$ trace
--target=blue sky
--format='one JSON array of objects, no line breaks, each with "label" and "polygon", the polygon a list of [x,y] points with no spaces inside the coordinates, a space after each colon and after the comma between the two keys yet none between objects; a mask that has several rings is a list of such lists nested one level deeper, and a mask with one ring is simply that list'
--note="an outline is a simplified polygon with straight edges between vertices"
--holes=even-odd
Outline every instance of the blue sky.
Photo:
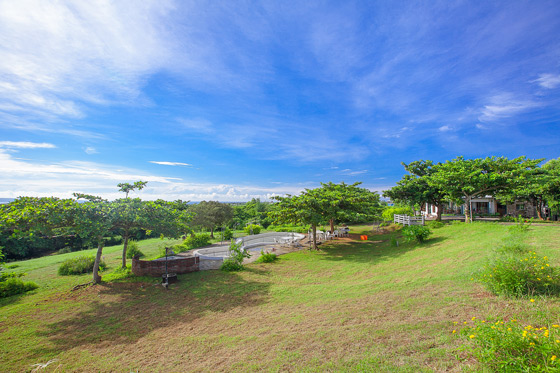
[{"label": "blue sky", "polygon": [[390,188],[405,173],[400,163],[423,159],[442,161],[461,155],[469,158],[489,155],[553,159],[560,156],[560,3],[556,1],[320,1],[119,1],[58,2],[0,0],[0,197],[16,197],[21,195],[70,197],[75,191],[117,198],[116,183],[146,180],[149,186],[138,195],[145,199],[243,201],[256,197],[263,199],[318,186],[320,182],[362,182],[365,187],[378,191]]}]

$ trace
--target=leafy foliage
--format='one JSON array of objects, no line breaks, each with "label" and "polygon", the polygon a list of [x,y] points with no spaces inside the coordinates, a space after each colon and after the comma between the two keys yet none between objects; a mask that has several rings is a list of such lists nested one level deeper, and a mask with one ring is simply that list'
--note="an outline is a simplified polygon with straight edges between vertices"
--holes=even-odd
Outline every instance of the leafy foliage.
[{"label": "leafy foliage", "polygon": [[261,255],[256,261],[256,262],[261,263],[270,263],[275,261],[279,258],[278,257],[275,253],[264,253],[262,249],[261,251]]},{"label": "leafy foliage", "polygon": [[482,363],[493,371],[521,372],[544,371],[556,371],[560,370],[559,360],[560,356],[560,330],[560,326],[555,324],[549,327],[544,326],[538,327],[530,325],[523,326],[514,319],[507,321],[499,320],[479,320],[474,318],[461,329],[459,334],[469,341],[469,345],[462,348],[468,351]]},{"label": "leafy foliage", "polygon": [[191,250],[196,248],[203,247],[209,245],[210,241],[210,235],[209,235],[205,233],[199,233],[190,236],[185,239],[181,245],[185,247],[186,250]]},{"label": "leafy foliage", "polygon": [[325,184],[321,183],[321,188],[307,189],[298,196],[289,195],[284,197],[279,196],[273,197],[277,201],[269,214],[276,222],[311,225],[313,234],[313,247],[317,250],[316,227],[321,224],[330,223],[332,230],[334,224],[361,215],[366,216],[372,219],[380,214],[381,208],[378,195],[366,189],[357,187],[362,183],[356,183],[349,185],[344,183],[336,184],[330,182]]},{"label": "leafy foliage", "polygon": [[[86,255],[78,257],[69,259],[63,262],[60,266],[58,270],[58,275],[77,275],[85,273],[89,273],[93,271],[95,262],[95,256],[84,256]],[[103,271],[106,267],[105,262],[101,260],[99,263],[99,269]]]},{"label": "leafy foliage", "polygon": [[513,252],[503,252],[499,253],[490,259],[489,263],[485,266],[477,278],[494,294],[515,297],[556,294],[558,292],[560,281],[557,269],[550,265],[548,257],[539,257],[535,251],[529,251],[523,255]]},{"label": "leafy foliage", "polygon": [[406,241],[409,242],[415,241],[418,243],[423,243],[429,236],[432,232],[428,227],[419,225],[412,225],[408,226],[405,226],[401,231]]},{"label": "leafy foliage", "polygon": [[259,234],[261,230],[261,226],[254,224],[250,224],[243,228],[243,230],[244,232],[249,235],[252,234]]},{"label": "leafy foliage", "polygon": [[413,211],[411,207],[401,206],[395,206],[393,207],[388,207],[383,210],[382,215],[383,220],[389,222],[393,222],[394,220],[394,216],[395,214],[400,215],[413,215]]},{"label": "leafy foliage", "polygon": [[27,292],[38,288],[38,285],[33,282],[23,282],[20,278],[14,277],[10,277],[5,280],[0,281],[0,298],[10,297],[11,296]]},{"label": "leafy foliage", "polygon": [[534,219],[530,218],[531,219],[523,218],[520,214],[516,220],[515,218],[516,225],[509,227],[509,231],[512,233],[526,233],[530,227]]},{"label": "leafy foliage", "polygon": [[214,238],[214,230],[216,226],[222,226],[231,220],[233,216],[233,208],[227,204],[214,201],[202,201],[193,206],[194,217],[191,223],[195,226],[200,226],[211,230],[211,238]]},{"label": "leafy foliage", "polygon": [[139,250],[138,243],[135,241],[129,241],[128,244],[128,249],[126,255],[127,259],[133,259],[131,258],[137,259],[141,258],[145,256],[140,249]]},{"label": "leafy foliage", "polygon": [[233,241],[232,241],[229,248],[230,254],[229,258],[225,259],[220,269],[227,272],[236,271],[244,270],[243,261],[245,258],[249,258],[251,255],[242,249],[241,243],[237,244]]}]

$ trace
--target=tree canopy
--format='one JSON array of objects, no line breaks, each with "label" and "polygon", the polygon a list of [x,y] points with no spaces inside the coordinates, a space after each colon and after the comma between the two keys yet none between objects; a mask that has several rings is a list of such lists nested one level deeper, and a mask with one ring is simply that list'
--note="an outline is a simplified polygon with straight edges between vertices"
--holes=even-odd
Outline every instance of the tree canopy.
[{"label": "tree canopy", "polygon": [[379,195],[364,188],[357,187],[362,183],[356,183],[349,185],[344,183],[336,184],[330,182],[325,184],[321,182],[321,188],[307,189],[299,195],[295,196],[290,195],[273,197],[277,202],[273,205],[273,209],[268,214],[278,222],[289,223],[300,223],[312,225],[313,247],[317,249],[316,229],[318,225],[330,223],[332,230],[334,224],[342,221],[355,214],[362,214],[372,217],[380,213]]}]

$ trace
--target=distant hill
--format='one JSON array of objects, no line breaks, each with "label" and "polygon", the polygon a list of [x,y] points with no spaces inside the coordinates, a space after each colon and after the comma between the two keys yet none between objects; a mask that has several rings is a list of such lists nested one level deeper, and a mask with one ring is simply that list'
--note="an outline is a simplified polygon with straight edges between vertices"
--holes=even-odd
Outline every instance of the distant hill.
[{"label": "distant hill", "polygon": [[14,198],[0,198],[0,204],[4,204],[9,203],[15,200]]}]

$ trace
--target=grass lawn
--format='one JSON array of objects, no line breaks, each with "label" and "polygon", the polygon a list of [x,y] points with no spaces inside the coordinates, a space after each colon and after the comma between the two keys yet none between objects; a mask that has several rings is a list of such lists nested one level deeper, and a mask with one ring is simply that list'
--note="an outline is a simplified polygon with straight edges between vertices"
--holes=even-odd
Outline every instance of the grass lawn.
[{"label": "grass lawn", "polygon": [[[507,226],[491,223],[461,224],[436,229],[427,242],[421,245],[399,243],[398,248],[390,245],[391,234],[371,234],[368,226],[351,227],[353,233],[370,234],[368,241],[339,240],[322,246],[320,251],[301,251],[285,255],[272,264],[251,264],[242,272],[205,271],[179,276],[181,280],[167,291],[153,281],[105,283],[71,292],[72,286],[89,281],[91,275],[60,277],[55,274],[61,261],[75,253],[18,262],[15,270],[29,273],[25,278],[37,282],[41,287],[30,294],[0,300],[0,371],[24,371],[33,369],[31,365],[55,359],[45,371],[242,371],[320,371],[331,370],[404,372],[481,370],[477,362],[458,349],[465,341],[453,334],[454,321],[461,322],[472,318],[515,317],[521,322],[536,325],[559,321],[560,303],[558,298],[514,299],[495,297],[470,278],[482,266],[488,253],[507,233]],[[528,240],[538,252],[551,257],[551,265],[560,265],[560,226],[532,226],[529,232]],[[118,266],[121,247],[105,248],[105,259],[112,269]],[[158,240],[140,241],[140,249],[150,256],[150,250],[157,251]]]}]

